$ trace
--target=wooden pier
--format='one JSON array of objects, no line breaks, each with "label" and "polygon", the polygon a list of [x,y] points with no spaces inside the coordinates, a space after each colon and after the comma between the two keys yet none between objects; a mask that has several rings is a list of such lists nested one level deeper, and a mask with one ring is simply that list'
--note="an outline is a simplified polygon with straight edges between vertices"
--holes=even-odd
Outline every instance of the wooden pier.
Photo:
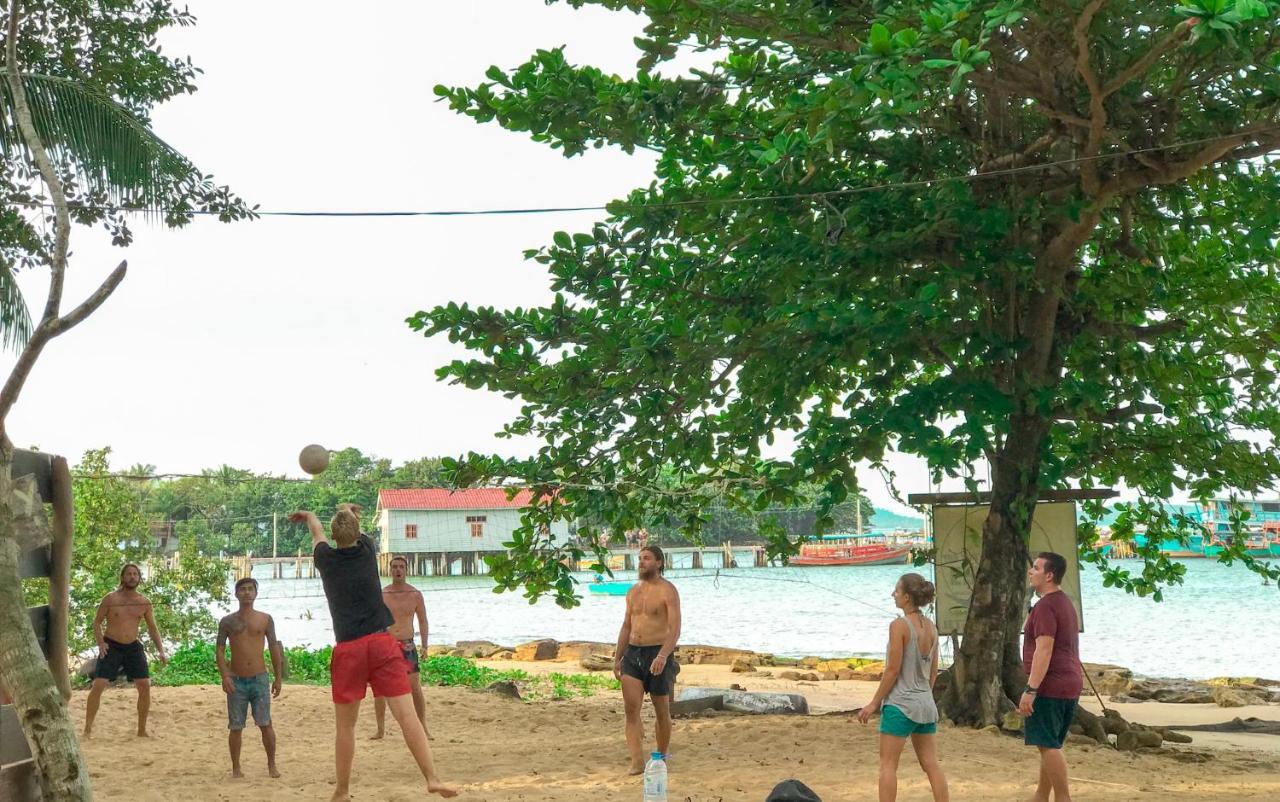
[{"label": "wooden pier", "polygon": [[[767,567],[769,563],[765,548],[759,545],[739,546],[726,543],[717,545],[663,548],[667,568],[716,569],[747,567]],[[403,556],[408,562],[408,575],[413,576],[478,576],[487,574],[486,552],[409,552],[402,555],[383,553],[378,554],[379,573],[385,577],[390,576],[390,562],[393,556]],[[271,557],[239,556],[230,558],[232,571],[236,580],[254,575],[255,569],[270,565],[270,579],[313,579],[318,577],[311,554],[300,550],[296,555]],[[638,563],[639,547],[610,550],[608,563],[612,570],[634,571]],[[589,571],[595,558],[589,556],[569,567],[575,571]]]}]

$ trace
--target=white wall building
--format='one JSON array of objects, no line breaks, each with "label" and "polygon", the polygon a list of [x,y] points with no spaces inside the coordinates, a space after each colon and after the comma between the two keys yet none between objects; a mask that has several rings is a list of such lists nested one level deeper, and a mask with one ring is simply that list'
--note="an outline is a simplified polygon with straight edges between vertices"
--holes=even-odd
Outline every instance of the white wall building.
[{"label": "white wall building", "polygon": [[[380,534],[380,551],[389,554],[492,552],[507,551],[503,543],[511,540],[512,533],[519,527],[522,509],[528,506],[532,498],[532,492],[524,489],[508,500],[506,490],[499,488],[456,489],[430,488],[426,489],[389,489],[380,491],[375,518]],[[556,522],[552,532],[559,538],[568,538],[568,522]]]}]

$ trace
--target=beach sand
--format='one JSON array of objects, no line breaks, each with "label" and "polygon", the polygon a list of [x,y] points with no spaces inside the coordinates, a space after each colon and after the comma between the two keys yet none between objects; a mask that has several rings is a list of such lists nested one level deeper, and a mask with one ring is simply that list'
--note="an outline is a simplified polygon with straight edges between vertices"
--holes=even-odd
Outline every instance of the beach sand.
[{"label": "beach sand", "polygon": [[[106,692],[93,737],[85,749],[97,799],[142,802],[261,799],[326,801],[333,791],[333,715],[327,687],[287,686],[273,707],[283,779],[269,780],[258,735],[251,724],[244,737],[244,781],[227,780],[225,696],[217,686],[153,689],[152,738],[143,742],[133,737],[135,693],[129,688]],[[607,691],[578,700],[519,702],[468,688],[426,688],[437,762],[443,778],[460,786],[466,799],[500,802],[639,800],[640,779],[627,776],[621,694]],[[775,783],[796,776],[814,789],[825,802],[875,800],[876,724],[863,726],[846,713],[801,717],[716,715],[675,721],[670,770],[670,799],[682,802],[761,802]],[[1263,736],[1222,736],[1196,733],[1194,744],[1177,747],[1178,755],[1132,755],[1101,748],[1068,746],[1074,797],[1086,801],[1280,799],[1280,752]],[[942,725],[938,746],[954,800],[1015,800],[1028,798],[1037,769],[1036,753],[1013,737]],[[362,710],[352,792],[355,800],[408,800],[423,798],[426,792],[392,721],[385,741],[370,741],[373,719],[371,701]],[[847,681],[810,684],[729,672],[726,666],[694,665],[681,671],[681,684],[727,685],[734,681],[752,690],[787,690],[805,693],[818,713],[852,709],[871,695],[874,683]],[[1279,718],[1280,706],[1232,709],[1149,703],[1125,706],[1126,715],[1147,724],[1226,721],[1236,716]],[[899,800],[929,800],[927,784],[907,748],[900,773]],[[495,668],[519,667],[531,672],[575,671],[569,664],[484,662]],[[83,721],[86,692],[75,692],[71,705],[77,722]],[[646,733],[652,738],[652,717],[646,714]]]}]

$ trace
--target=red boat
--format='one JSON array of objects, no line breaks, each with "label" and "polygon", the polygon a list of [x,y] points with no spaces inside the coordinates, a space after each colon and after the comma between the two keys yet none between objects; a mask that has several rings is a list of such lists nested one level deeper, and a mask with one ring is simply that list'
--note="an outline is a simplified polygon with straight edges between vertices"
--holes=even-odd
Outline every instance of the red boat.
[{"label": "red boat", "polygon": [[829,535],[816,542],[802,544],[799,555],[789,559],[790,566],[839,566],[902,564],[908,561],[911,545],[886,544],[885,539],[851,535]]}]

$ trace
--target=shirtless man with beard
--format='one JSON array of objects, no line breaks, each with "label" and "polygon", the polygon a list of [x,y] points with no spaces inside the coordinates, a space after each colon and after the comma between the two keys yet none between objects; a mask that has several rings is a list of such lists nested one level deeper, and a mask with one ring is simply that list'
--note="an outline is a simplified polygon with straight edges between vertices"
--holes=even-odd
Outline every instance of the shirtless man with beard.
[{"label": "shirtless man with beard", "polygon": [[645,694],[649,694],[656,716],[656,751],[667,755],[671,736],[670,697],[680,667],[672,655],[680,635],[681,619],[679,595],[674,585],[663,577],[664,555],[658,546],[645,546],[639,553],[639,581],[627,592],[626,611],[615,651],[614,674],[621,681],[626,715],[626,737],[630,759],[630,774],[641,774],[645,767],[644,735],[641,711]]}]

